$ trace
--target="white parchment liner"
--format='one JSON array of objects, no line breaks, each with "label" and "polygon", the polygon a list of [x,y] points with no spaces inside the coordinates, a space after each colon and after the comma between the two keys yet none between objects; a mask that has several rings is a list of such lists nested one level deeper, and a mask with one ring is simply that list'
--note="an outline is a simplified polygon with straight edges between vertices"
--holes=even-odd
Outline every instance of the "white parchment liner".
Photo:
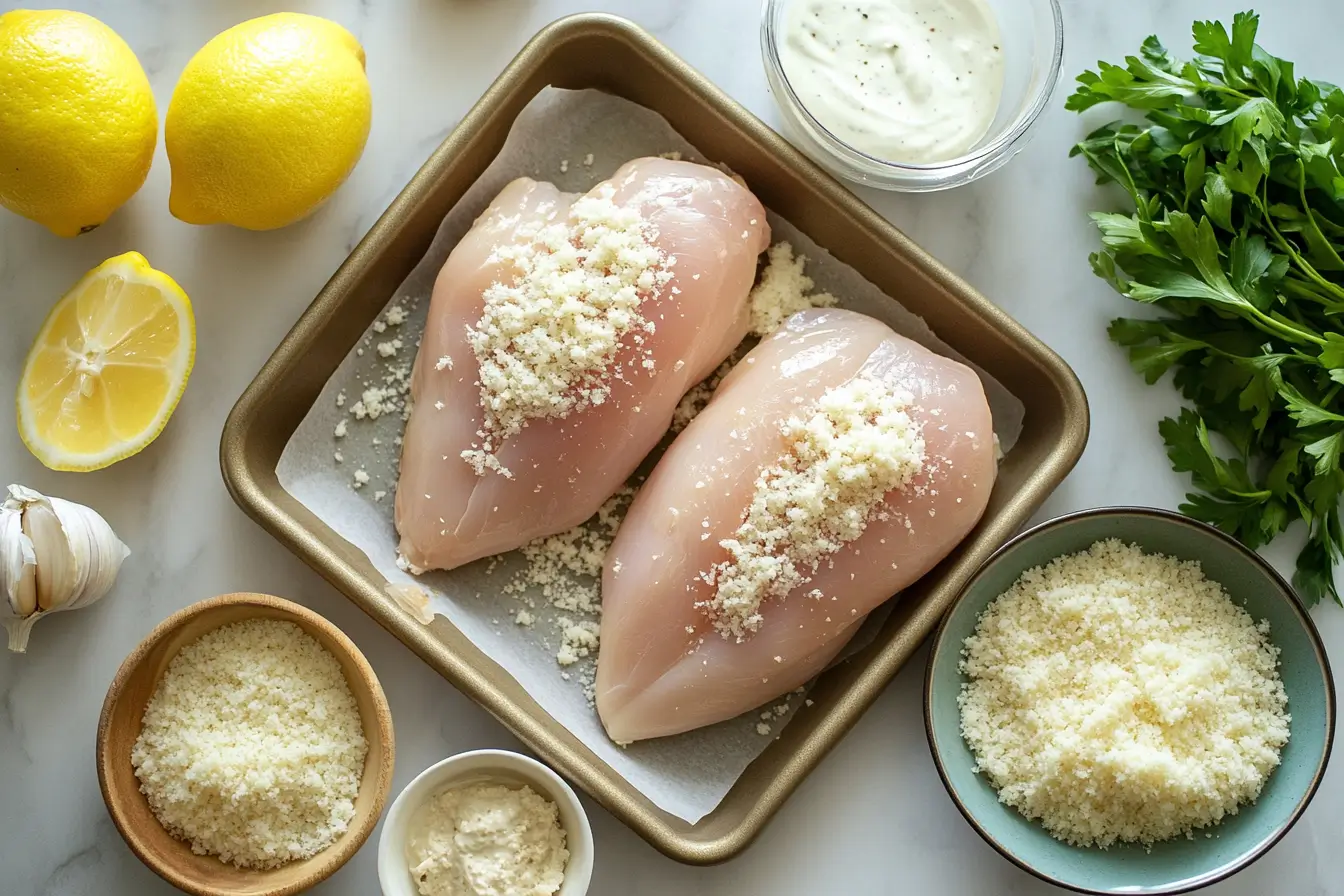
[{"label": "white parchment liner", "polygon": [[[417,583],[431,592],[431,606],[510,673],[543,708],[659,807],[693,824],[713,810],[749,764],[767,747],[803,702],[795,696],[786,715],[769,720],[769,735],[758,734],[759,712],[684,735],[619,748],[607,738],[574,673],[565,681],[554,657],[558,646],[553,612],[538,599],[537,620],[530,628],[513,624],[519,603],[499,592],[520,558],[510,555],[489,575],[486,561],[414,579],[395,566],[397,539],[392,517],[398,447],[394,444],[404,425],[398,413],[370,421],[347,420],[348,436],[338,440],[333,433],[368,384],[379,385],[390,364],[409,363],[423,325],[433,280],[452,248],[504,185],[521,175],[551,181],[565,191],[584,192],[630,158],[676,151],[692,161],[704,158],[658,114],[625,100],[594,91],[568,91],[548,87],[519,116],[502,151],[444,221],[430,249],[389,302],[418,298],[405,324],[367,335],[339,367],[285,448],[277,470],[281,486],[364,553],[389,582]],[[879,318],[899,332],[943,354],[959,358],[919,319],[771,212],[772,242],[786,240],[810,260],[807,269],[819,288],[837,296],[843,306]],[[1006,452],[1021,431],[1023,404],[982,372],[998,436]],[[403,345],[392,359],[380,357],[376,344],[398,338]],[[358,489],[352,488],[355,470],[363,470],[371,480]],[[347,396],[344,409],[335,404],[340,392]]]}]

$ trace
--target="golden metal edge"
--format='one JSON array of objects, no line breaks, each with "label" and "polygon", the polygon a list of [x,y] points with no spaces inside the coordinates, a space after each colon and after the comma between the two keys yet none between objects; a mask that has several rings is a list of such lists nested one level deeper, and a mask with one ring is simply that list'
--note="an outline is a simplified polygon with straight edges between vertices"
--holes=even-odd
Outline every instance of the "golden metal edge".
[{"label": "golden metal edge", "polygon": [[[387,209],[315,299],[239,399],[227,421],[221,440],[221,467],[228,490],[242,509],[420,656],[663,853],[684,863],[707,864],[728,860],[749,845],[798,784],[853,725],[937,623],[947,606],[982,562],[1025,521],[1078,461],[1090,429],[1087,404],[1080,382],[1061,358],[819,169],[782,138],[642,30],[618,16],[583,14],[562,19],[544,28],[522,50]],[[383,600],[380,592],[313,532],[305,528],[273,500],[248,466],[255,418],[305,345],[343,298],[345,283],[368,264],[398,225],[517,86],[535,74],[559,45],[586,34],[621,41],[690,87],[706,105],[767,148],[823,192],[828,203],[870,231],[956,297],[963,310],[1004,334],[1056,389],[1063,417],[1054,447],[993,518],[984,520],[967,540],[968,549],[943,576],[932,594],[909,612],[899,644],[888,643],[869,663],[844,697],[799,745],[739,821],[713,840],[685,835],[648,801],[630,795],[628,785],[594,757],[581,755],[499,693],[489,670],[476,669]]]}]

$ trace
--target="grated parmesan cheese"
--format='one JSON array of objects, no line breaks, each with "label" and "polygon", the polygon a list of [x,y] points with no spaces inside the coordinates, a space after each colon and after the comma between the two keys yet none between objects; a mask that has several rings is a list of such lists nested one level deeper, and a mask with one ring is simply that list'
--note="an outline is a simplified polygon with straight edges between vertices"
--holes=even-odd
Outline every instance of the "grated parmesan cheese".
[{"label": "grated parmesan cheese", "polygon": [[675,410],[669,429],[673,433],[681,432],[706,407],[719,385],[740,359],[741,355],[736,352],[725,361],[707,378],[694,386],[683,396]]},{"label": "grated parmesan cheese", "polygon": [[[832,307],[837,304],[836,298],[827,292],[813,293],[814,281],[804,274],[807,257],[794,255],[790,243],[781,242],[768,249],[766,263],[749,297],[752,326],[749,335],[711,375],[691,388],[682,398],[674,412],[669,432],[679,433],[707,406],[718,386],[731,370],[740,363],[754,344],[753,338],[763,338],[777,331],[790,316],[800,311],[816,307]],[[678,361],[673,370],[680,370],[684,363]]]},{"label": "grated parmesan cheese", "polygon": [[918,425],[905,413],[913,397],[874,379],[860,376],[825,391],[809,417],[791,416],[779,427],[786,446],[781,459],[758,474],[751,504],[734,537],[719,542],[730,556],[701,575],[716,591],[703,605],[721,635],[742,641],[761,627],[761,604],[771,598],[781,599],[808,580],[824,560],[860,535],[889,492],[904,487],[923,467],[924,443]]},{"label": "grated parmesan cheese", "polygon": [[792,314],[815,307],[834,307],[838,300],[830,293],[811,293],[815,282],[803,272],[807,261],[803,255],[795,256],[789,242],[780,242],[770,247],[767,252],[768,263],[763,270],[759,281],[750,293],[751,331],[756,336],[762,337],[775,333]]},{"label": "grated parmesan cheese", "polygon": [[[583,659],[596,660],[599,650],[598,633],[601,610],[600,581],[607,553],[635,493],[635,488],[625,486],[602,505],[597,514],[581,525],[557,534],[536,539],[521,547],[524,566],[507,581],[501,591],[527,604],[514,615],[516,624],[530,626],[536,621],[535,606],[537,596],[558,613],[554,623],[561,642],[556,652],[557,665],[568,667]],[[580,681],[589,700],[593,699],[594,670],[591,663],[580,672]]]},{"label": "grated parmesan cheese", "polygon": [[480,476],[488,468],[507,475],[493,452],[535,418],[561,418],[604,402],[610,395],[609,371],[623,342],[639,345],[656,327],[639,313],[644,299],[657,296],[672,276],[668,256],[654,245],[657,232],[636,208],[621,207],[612,200],[616,189],[609,184],[573,203],[566,221],[551,223],[536,222],[518,227],[522,243],[495,246],[490,260],[512,262],[522,274],[511,284],[494,282],[483,291],[484,310],[476,325],[468,328],[468,341],[478,361],[481,402],[484,414],[481,442],[461,454]]},{"label": "grated parmesan cheese", "polygon": [[174,657],[146,707],[142,727],[131,752],[131,761],[152,811],[167,830],[190,844],[194,853],[214,856],[242,868],[273,868],[317,854],[343,835],[352,819],[367,749],[359,711],[337,660],[313,638],[292,622],[255,618],[220,627],[189,643]]},{"label": "grated parmesan cheese", "polygon": [[598,623],[588,620],[575,621],[561,616],[559,623],[562,641],[556,656],[557,662],[562,666],[572,665],[581,658],[596,654],[599,647],[600,627]]},{"label": "grated parmesan cheese", "polygon": [[1215,824],[1258,796],[1290,735],[1287,698],[1277,671],[1278,651],[1268,639],[1268,623],[1257,623],[1194,563],[1145,552],[1113,538],[1028,571],[986,609],[964,646],[961,668],[970,679],[959,696],[962,733],[1001,801],[1040,821],[1055,838],[1077,845],[1150,844]]}]

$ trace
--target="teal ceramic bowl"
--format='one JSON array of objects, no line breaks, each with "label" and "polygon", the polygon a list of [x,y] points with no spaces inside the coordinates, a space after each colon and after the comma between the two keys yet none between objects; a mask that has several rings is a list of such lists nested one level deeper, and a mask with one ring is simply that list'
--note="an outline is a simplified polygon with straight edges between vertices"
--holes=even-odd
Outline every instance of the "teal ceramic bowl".
[{"label": "teal ceramic bowl", "polygon": [[[1060,517],[1020,534],[991,556],[963,590],[935,633],[925,683],[925,722],[932,755],[945,786],[962,814],[985,840],[1013,863],[1052,884],[1088,894],[1173,894],[1188,892],[1229,877],[1268,851],[1301,816],[1323,777],[1333,739],[1336,708],[1332,677],[1319,634],[1287,583],[1253,552],[1217,530],[1169,512],[1142,508],[1105,508]],[[1073,847],[1052,838],[1041,826],[1001,803],[985,778],[972,772],[974,756],[960,735],[958,695],[965,678],[958,668],[962,646],[989,602],[1010,587],[1023,571],[1107,538],[1118,538],[1148,551],[1200,562],[1206,575],[1215,580],[1256,619],[1269,619],[1271,640],[1281,649],[1281,675],[1289,700],[1290,740],[1257,802],[1205,832],[1154,845],[1149,853],[1140,846],[1116,846],[1107,850]]]}]

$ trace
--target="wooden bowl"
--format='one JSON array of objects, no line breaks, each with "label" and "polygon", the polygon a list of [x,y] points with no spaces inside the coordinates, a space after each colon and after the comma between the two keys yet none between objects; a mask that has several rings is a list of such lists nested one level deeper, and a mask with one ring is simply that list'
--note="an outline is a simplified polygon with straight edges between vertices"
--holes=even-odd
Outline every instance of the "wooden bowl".
[{"label": "wooden bowl", "polygon": [[[122,663],[107,693],[97,729],[96,758],[100,788],[111,818],[133,852],[152,870],[174,886],[195,896],[286,896],[304,891],[331,875],[357,852],[378,823],[391,785],[394,757],[393,729],[388,704],[374,672],[356,646],[337,627],[310,610],[286,600],[262,594],[235,593],[200,601],[165,619]],[[346,832],[325,850],[307,859],[272,870],[242,870],[213,856],[194,855],[189,845],[168,833],[153,815],[132,767],[130,755],[141,728],[144,710],[168,664],[182,647],[219,626],[254,618],[292,621],[312,636],[339,661],[359,709],[368,746],[362,782],[355,803],[355,813]]]}]

